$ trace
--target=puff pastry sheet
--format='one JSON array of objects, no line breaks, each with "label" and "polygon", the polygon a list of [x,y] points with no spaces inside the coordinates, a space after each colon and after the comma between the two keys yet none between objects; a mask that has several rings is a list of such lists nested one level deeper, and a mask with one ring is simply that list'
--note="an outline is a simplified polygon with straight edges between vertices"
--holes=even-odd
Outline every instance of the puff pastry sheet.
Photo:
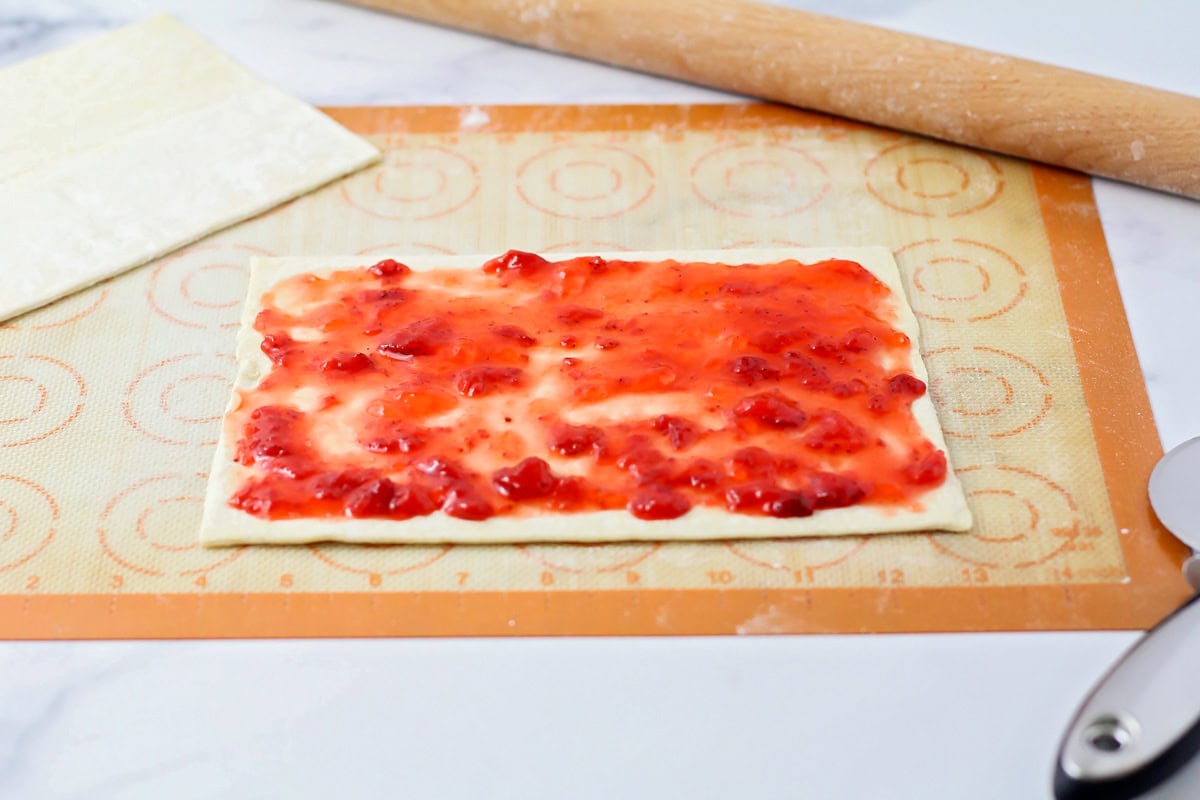
[{"label": "puff pastry sheet", "polygon": [[5,109],[0,135],[0,217],[5,223],[0,241],[0,320],[13,317],[162,255],[217,230],[257,214],[379,159],[377,150],[324,115],[251,75],[203,38],[168,17],[158,17],[0,71],[0,108]]}]

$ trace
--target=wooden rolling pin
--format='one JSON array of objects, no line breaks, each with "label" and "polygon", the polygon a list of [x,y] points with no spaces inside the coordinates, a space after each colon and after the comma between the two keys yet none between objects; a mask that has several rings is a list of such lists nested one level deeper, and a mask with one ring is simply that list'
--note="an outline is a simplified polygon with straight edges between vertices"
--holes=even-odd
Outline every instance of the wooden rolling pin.
[{"label": "wooden rolling pin", "polygon": [[739,0],[350,0],[358,4],[565,53],[1057,165],[1200,199],[1200,98],[1183,95],[801,11]]}]

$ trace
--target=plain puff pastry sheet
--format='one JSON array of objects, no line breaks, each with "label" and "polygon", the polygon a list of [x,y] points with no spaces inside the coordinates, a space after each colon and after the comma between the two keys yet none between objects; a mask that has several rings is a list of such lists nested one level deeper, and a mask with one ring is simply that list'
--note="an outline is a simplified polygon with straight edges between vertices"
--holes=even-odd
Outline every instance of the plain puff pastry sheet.
[{"label": "plain puff pastry sheet", "polygon": [[0,321],[18,315],[155,258],[227,226],[257,214],[379,159],[378,150],[319,112],[253,76],[199,36],[168,17],[158,17],[0,71],[0,107],[6,110],[0,130],[0,215],[5,229],[0,243]]}]

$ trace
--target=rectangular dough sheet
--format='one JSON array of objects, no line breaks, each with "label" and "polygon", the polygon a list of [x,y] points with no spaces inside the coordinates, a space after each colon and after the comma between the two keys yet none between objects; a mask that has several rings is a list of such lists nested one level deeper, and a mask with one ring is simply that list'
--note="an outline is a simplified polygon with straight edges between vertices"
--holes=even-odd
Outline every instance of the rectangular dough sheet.
[{"label": "rectangular dough sheet", "polygon": [[0,245],[0,321],[41,306],[268,209],[379,159],[378,150],[319,112],[251,75],[197,34],[168,17],[158,17],[0,71],[0,107],[6,110],[0,130],[0,218],[5,223]]},{"label": "rectangular dough sheet", "polygon": [[[237,346],[238,369],[232,398],[222,428],[206,494],[200,537],[205,546],[245,544],[288,544],[321,541],[364,543],[489,543],[555,541],[588,542],[635,540],[694,540],[830,536],[928,530],[964,531],[971,527],[971,516],[960,481],[950,468],[943,484],[922,497],[923,511],[892,510],[863,506],[822,510],[809,517],[784,519],[734,513],[699,505],[676,520],[640,521],[625,510],[552,514],[520,518],[497,516],[482,522],[460,520],[439,512],[406,520],[329,518],[264,520],[233,508],[226,502],[253,471],[234,461],[238,431],[229,431],[229,415],[235,408],[238,390],[253,389],[273,366],[260,348],[262,338],[252,327],[266,291],[282,280],[301,273],[326,274],[335,270],[366,266],[389,255],[308,258],[254,258]],[[792,258],[807,263],[840,257],[860,263],[890,287],[896,299],[896,328],[911,338],[911,374],[927,382],[927,372],[920,356],[918,323],[905,297],[900,275],[891,252],[883,246],[809,249],[782,249],[583,254],[615,259],[739,263],[770,263]],[[438,256],[399,254],[389,256],[417,270],[440,268],[478,269],[490,256]],[[948,451],[929,392],[912,402],[912,410],[924,434],[939,450]],[[572,258],[571,254],[554,253],[554,259]]]}]

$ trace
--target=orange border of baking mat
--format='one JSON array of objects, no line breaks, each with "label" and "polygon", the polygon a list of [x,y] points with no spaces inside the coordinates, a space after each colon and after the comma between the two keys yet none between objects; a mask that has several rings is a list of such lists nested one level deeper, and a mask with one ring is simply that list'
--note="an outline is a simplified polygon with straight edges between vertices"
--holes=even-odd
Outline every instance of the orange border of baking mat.
[{"label": "orange border of baking mat", "polygon": [[[1139,532],[1121,539],[1129,580],[1122,584],[934,588],[626,590],[597,591],[268,593],[7,596],[0,598],[0,635],[10,638],[115,638],[520,635],[727,634],[770,608],[773,631],[798,633],[909,632],[1143,628],[1154,623],[1189,595],[1179,570],[1186,549],[1160,526],[1150,509],[1144,488],[1161,449],[1088,177],[1034,165],[1035,184],[1117,527]],[[504,135],[534,130],[642,130],[661,125],[677,131],[758,128],[780,125],[861,127],[854,123],[767,104],[693,106],[487,107],[489,123],[472,131]],[[333,118],[357,131],[430,133],[458,131],[460,107],[389,108],[353,107],[326,109]]]}]

